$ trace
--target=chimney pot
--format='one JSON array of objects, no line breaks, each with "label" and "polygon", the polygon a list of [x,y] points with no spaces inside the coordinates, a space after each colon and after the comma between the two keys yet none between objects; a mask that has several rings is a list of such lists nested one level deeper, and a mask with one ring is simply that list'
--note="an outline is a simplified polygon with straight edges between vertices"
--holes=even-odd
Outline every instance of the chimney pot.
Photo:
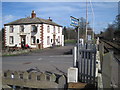
[{"label": "chimney pot", "polygon": [[36,14],[34,10],[33,10],[31,14],[31,18],[35,18],[36,16]]},{"label": "chimney pot", "polygon": [[49,19],[47,20],[51,21],[53,20],[49,17]]}]

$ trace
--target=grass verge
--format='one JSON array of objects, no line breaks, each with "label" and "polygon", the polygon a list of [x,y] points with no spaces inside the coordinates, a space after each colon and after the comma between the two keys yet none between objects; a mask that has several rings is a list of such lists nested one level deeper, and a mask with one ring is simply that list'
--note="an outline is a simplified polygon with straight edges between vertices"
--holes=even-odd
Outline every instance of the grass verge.
[{"label": "grass verge", "polygon": [[65,44],[75,44],[76,42],[76,40],[74,39],[68,39],[70,40],[65,40]]}]

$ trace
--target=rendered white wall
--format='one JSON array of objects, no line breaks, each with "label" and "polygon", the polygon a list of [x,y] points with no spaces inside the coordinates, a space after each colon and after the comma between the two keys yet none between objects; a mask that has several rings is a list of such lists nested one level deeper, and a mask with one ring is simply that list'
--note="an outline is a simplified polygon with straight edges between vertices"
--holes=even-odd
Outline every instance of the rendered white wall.
[{"label": "rendered white wall", "polygon": [[[26,35],[26,44],[27,44],[32,48],[36,48],[36,45],[32,45],[31,44],[31,35],[32,37],[31,29],[31,25],[36,25],[37,27],[37,33],[33,35],[36,37],[36,43],[37,45],[37,39],[39,39],[39,45],[41,42],[41,37],[40,39],[41,35],[40,37],[41,33],[41,24],[32,24],[30,25],[23,25],[24,27],[24,33],[21,33],[20,30],[20,25],[13,25],[14,30],[13,33],[10,33],[9,31],[9,27],[11,26],[7,25],[9,26],[5,26],[6,31],[5,36],[6,34],[6,46],[11,46],[9,47],[15,46],[16,43],[17,45],[17,47],[21,47],[21,39],[20,35]],[[53,34],[54,26],[53,25],[49,25],[50,29],[50,31],[48,34],[47,29],[48,24],[43,24],[43,47],[46,48],[52,46],[53,42]],[[60,43],[58,44],[56,41],[55,39],[55,42],[55,44],[58,45],[62,45],[63,47],[63,42],[64,42],[62,34],[62,27],[60,27],[60,33],[58,33],[58,26],[55,26],[55,31],[56,37],[54,38],[57,39],[58,39],[58,35],[60,38]],[[14,37],[14,44],[10,44],[9,41],[9,37],[12,36]],[[48,46],[47,43],[47,36],[50,36],[50,43]],[[51,41],[52,38],[52,43]]]}]

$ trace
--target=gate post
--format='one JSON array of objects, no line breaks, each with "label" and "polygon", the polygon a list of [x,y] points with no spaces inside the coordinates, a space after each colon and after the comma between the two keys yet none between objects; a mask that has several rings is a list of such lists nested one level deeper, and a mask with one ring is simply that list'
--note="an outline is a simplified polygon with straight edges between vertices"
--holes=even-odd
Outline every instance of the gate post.
[{"label": "gate post", "polygon": [[77,47],[74,47],[73,52],[73,67],[77,67]]}]

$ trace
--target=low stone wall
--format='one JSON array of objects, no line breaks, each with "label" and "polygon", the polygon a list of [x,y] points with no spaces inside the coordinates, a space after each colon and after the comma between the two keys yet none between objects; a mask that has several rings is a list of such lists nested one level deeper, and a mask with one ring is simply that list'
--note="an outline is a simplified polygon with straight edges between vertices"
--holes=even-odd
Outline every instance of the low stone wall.
[{"label": "low stone wall", "polygon": [[2,56],[17,55],[25,53],[36,50],[37,49],[17,49],[19,50],[9,51],[4,51],[2,52]]},{"label": "low stone wall", "polygon": [[64,75],[59,76],[53,73],[49,73],[37,72],[31,72],[29,73],[25,71],[12,71],[8,70],[8,71],[3,72],[2,79],[3,86],[5,85],[9,85],[22,87],[33,88],[65,88],[66,83],[66,79]]}]

